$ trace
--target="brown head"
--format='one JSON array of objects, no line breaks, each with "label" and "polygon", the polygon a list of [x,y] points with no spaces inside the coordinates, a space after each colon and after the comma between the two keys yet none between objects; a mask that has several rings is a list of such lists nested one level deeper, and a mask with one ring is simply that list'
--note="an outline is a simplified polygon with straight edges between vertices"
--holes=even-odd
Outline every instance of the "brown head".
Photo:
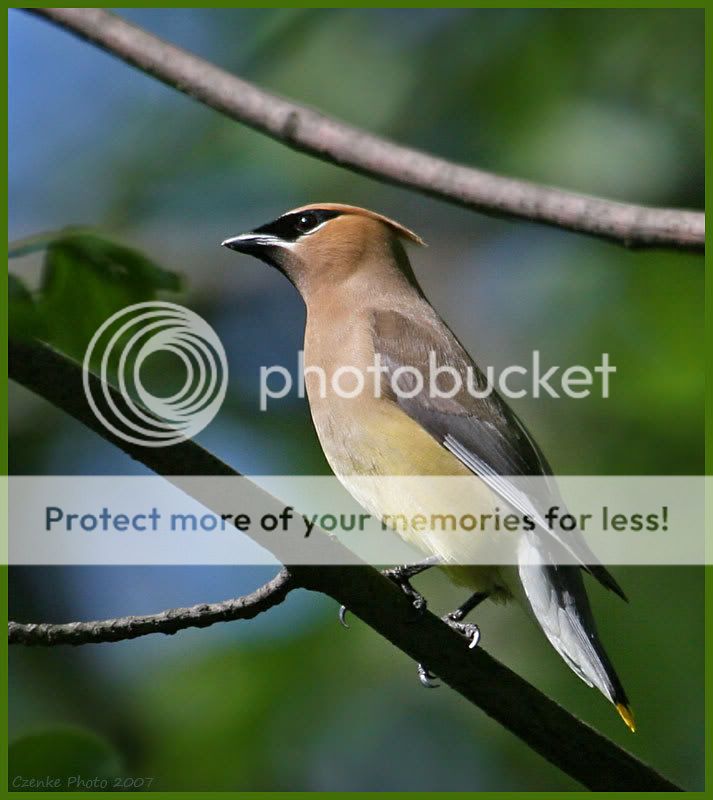
[{"label": "brown head", "polygon": [[402,241],[407,240],[423,245],[423,241],[413,232],[396,222],[373,211],[343,204],[320,203],[307,205],[287,212],[275,220],[252,231],[223,241],[222,245],[236,251],[252,255],[275,267],[289,278],[306,300],[321,288],[338,285],[358,274],[361,278],[374,281],[374,285],[388,277],[415,283]]}]

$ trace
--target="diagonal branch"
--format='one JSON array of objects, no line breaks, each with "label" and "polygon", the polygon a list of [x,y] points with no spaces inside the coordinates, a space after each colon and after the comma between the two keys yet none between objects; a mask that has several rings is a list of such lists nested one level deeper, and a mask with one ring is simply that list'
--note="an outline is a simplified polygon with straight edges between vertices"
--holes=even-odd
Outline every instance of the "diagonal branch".
[{"label": "diagonal branch", "polygon": [[310,108],[272,94],[129,23],[100,8],[38,8],[26,10],[46,18],[196,100],[295,149],[383,181],[402,186],[485,213],[528,220],[598,237],[631,247],[662,247],[703,251],[705,238],[704,214],[700,212],[654,208],[612,201],[506,177],[469,167],[391,142]]},{"label": "diagonal branch", "polygon": [[[352,558],[353,565],[346,560],[350,553],[337,542],[330,542],[344,567],[290,565],[289,587],[318,591],[336,600],[415,661],[426,664],[441,680],[529,745],[533,749],[589,789],[607,791],[680,791],[679,787],[575,717],[480,648],[469,650],[461,636],[428,611],[414,622],[412,604],[405,594],[376,570]],[[239,474],[192,441],[187,441],[165,448],[142,447],[121,440],[103,428],[85,398],[81,365],[37,341],[9,341],[9,376],[41,396],[170,481],[177,481],[176,475],[235,475]],[[289,565],[289,556],[282,537],[261,531],[256,540]],[[112,397],[121,413],[130,413],[119,391],[111,389]],[[91,388],[95,391],[100,379],[89,375]]]},{"label": "diagonal branch", "polygon": [[153,615],[132,616],[103,620],[57,624],[48,623],[28,624],[9,621],[8,644],[48,646],[63,644],[78,645],[93,643],[123,641],[154,633],[172,634],[191,627],[207,627],[219,622],[226,622],[241,619],[251,619],[281,603],[292,588],[291,576],[284,567],[274,578],[250,594],[217,603],[195,605],[191,607],[170,609]]}]

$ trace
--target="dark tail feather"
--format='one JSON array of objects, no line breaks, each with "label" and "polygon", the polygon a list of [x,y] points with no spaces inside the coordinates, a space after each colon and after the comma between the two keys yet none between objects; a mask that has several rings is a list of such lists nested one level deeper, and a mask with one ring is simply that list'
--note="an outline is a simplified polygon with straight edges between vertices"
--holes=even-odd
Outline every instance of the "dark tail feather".
[{"label": "dark tail feather", "polygon": [[604,586],[615,593],[624,601],[628,603],[628,598],[618,583],[607,569],[603,566],[599,564],[588,565],[585,568],[590,574]]},{"label": "dark tail feather", "polygon": [[[587,596],[580,567],[548,564],[533,566],[531,561],[519,567],[519,573],[528,603],[539,625],[552,645],[576,674],[586,683],[599,689],[614,705],[627,726],[634,732],[635,724],[627,696],[610,660],[601,644]],[[624,596],[612,577],[613,590]],[[604,573],[608,576],[608,572],[602,567]]]}]

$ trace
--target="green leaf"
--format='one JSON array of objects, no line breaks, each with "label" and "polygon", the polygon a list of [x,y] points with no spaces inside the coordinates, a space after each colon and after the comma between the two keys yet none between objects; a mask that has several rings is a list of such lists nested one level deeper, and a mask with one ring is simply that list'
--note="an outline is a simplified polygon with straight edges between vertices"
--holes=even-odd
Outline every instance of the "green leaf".
[{"label": "green leaf", "polygon": [[114,242],[88,229],[72,228],[58,232],[34,236],[11,245],[13,255],[22,255],[44,248],[46,252],[39,292],[34,296],[16,279],[11,279],[10,296],[10,332],[16,336],[38,335],[55,347],[78,359],[82,359],[93,334],[107,318],[129,305],[154,300],[159,291],[180,291],[181,283],[178,275],[159,266],[137,250]]},{"label": "green leaf", "polygon": [[56,231],[48,231],[26,237],[9,243],[8,248],[8,255],[9,259],[22,257],[36,252],[44,250],[54,241],[71,233],[80,232],[86,229],[72,226]]},{"label": "green leaf", "polygon": [[61,248],[65,254],[77,261],[85,262],[106,278],[116,284],[124,284],[132,286],[138,291],[150,293],[154,290],[180,291],[181,285],[178,274],[161,268],[137,250],[111,241],[91,232],[79,232],[65,235],[52,242],[47,252]]},{"label": "green leaf", "polygon": [[[22,737],[10,744],[8,753],[9,769],[9,789],[14,790],[35,791],[39,788],[55,791],[68,791],[87,790],[94,787],[77,783],[77,778],[95,784],[99,781],[107,781],[125,775],[121,759],[111,744],[91,732],[79,729],[63,728],[44,731]],[[32,784],[33,781],[41,781],[43,785]]]},{"label": "green leaf", "polygon": [[27,338],[40,336],[39,323],[33,298],[30,292],[20,279],[12,274],[8,274],[8,327],[9,335],[16,338]]}]

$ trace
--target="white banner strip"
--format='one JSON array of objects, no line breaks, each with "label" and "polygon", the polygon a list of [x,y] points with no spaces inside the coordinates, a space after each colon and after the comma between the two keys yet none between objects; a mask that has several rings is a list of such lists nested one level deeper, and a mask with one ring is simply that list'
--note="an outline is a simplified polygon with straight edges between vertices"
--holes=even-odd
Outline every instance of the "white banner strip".
[{"label": "white banner strip", "polygon": [[[9,494],[8,563],[16,565],[252,565],[277,563],[276,554],[292,563],[321,564],[347,563],[352,554],[373,565],[412,563],[434,554],[449,565],[505,565],[531,562],[673,565],[712,563],[705,535],[705,498],[712,479],[699,476],[568,476],[552,478],[501,478],[396,476],[346,478],[347,490],[336,478],[319,476],[185,477],[166,479],[159,477],[48,476],[7,478]],[[326,533],[340,541],[346,549],[336,547]]]}]

